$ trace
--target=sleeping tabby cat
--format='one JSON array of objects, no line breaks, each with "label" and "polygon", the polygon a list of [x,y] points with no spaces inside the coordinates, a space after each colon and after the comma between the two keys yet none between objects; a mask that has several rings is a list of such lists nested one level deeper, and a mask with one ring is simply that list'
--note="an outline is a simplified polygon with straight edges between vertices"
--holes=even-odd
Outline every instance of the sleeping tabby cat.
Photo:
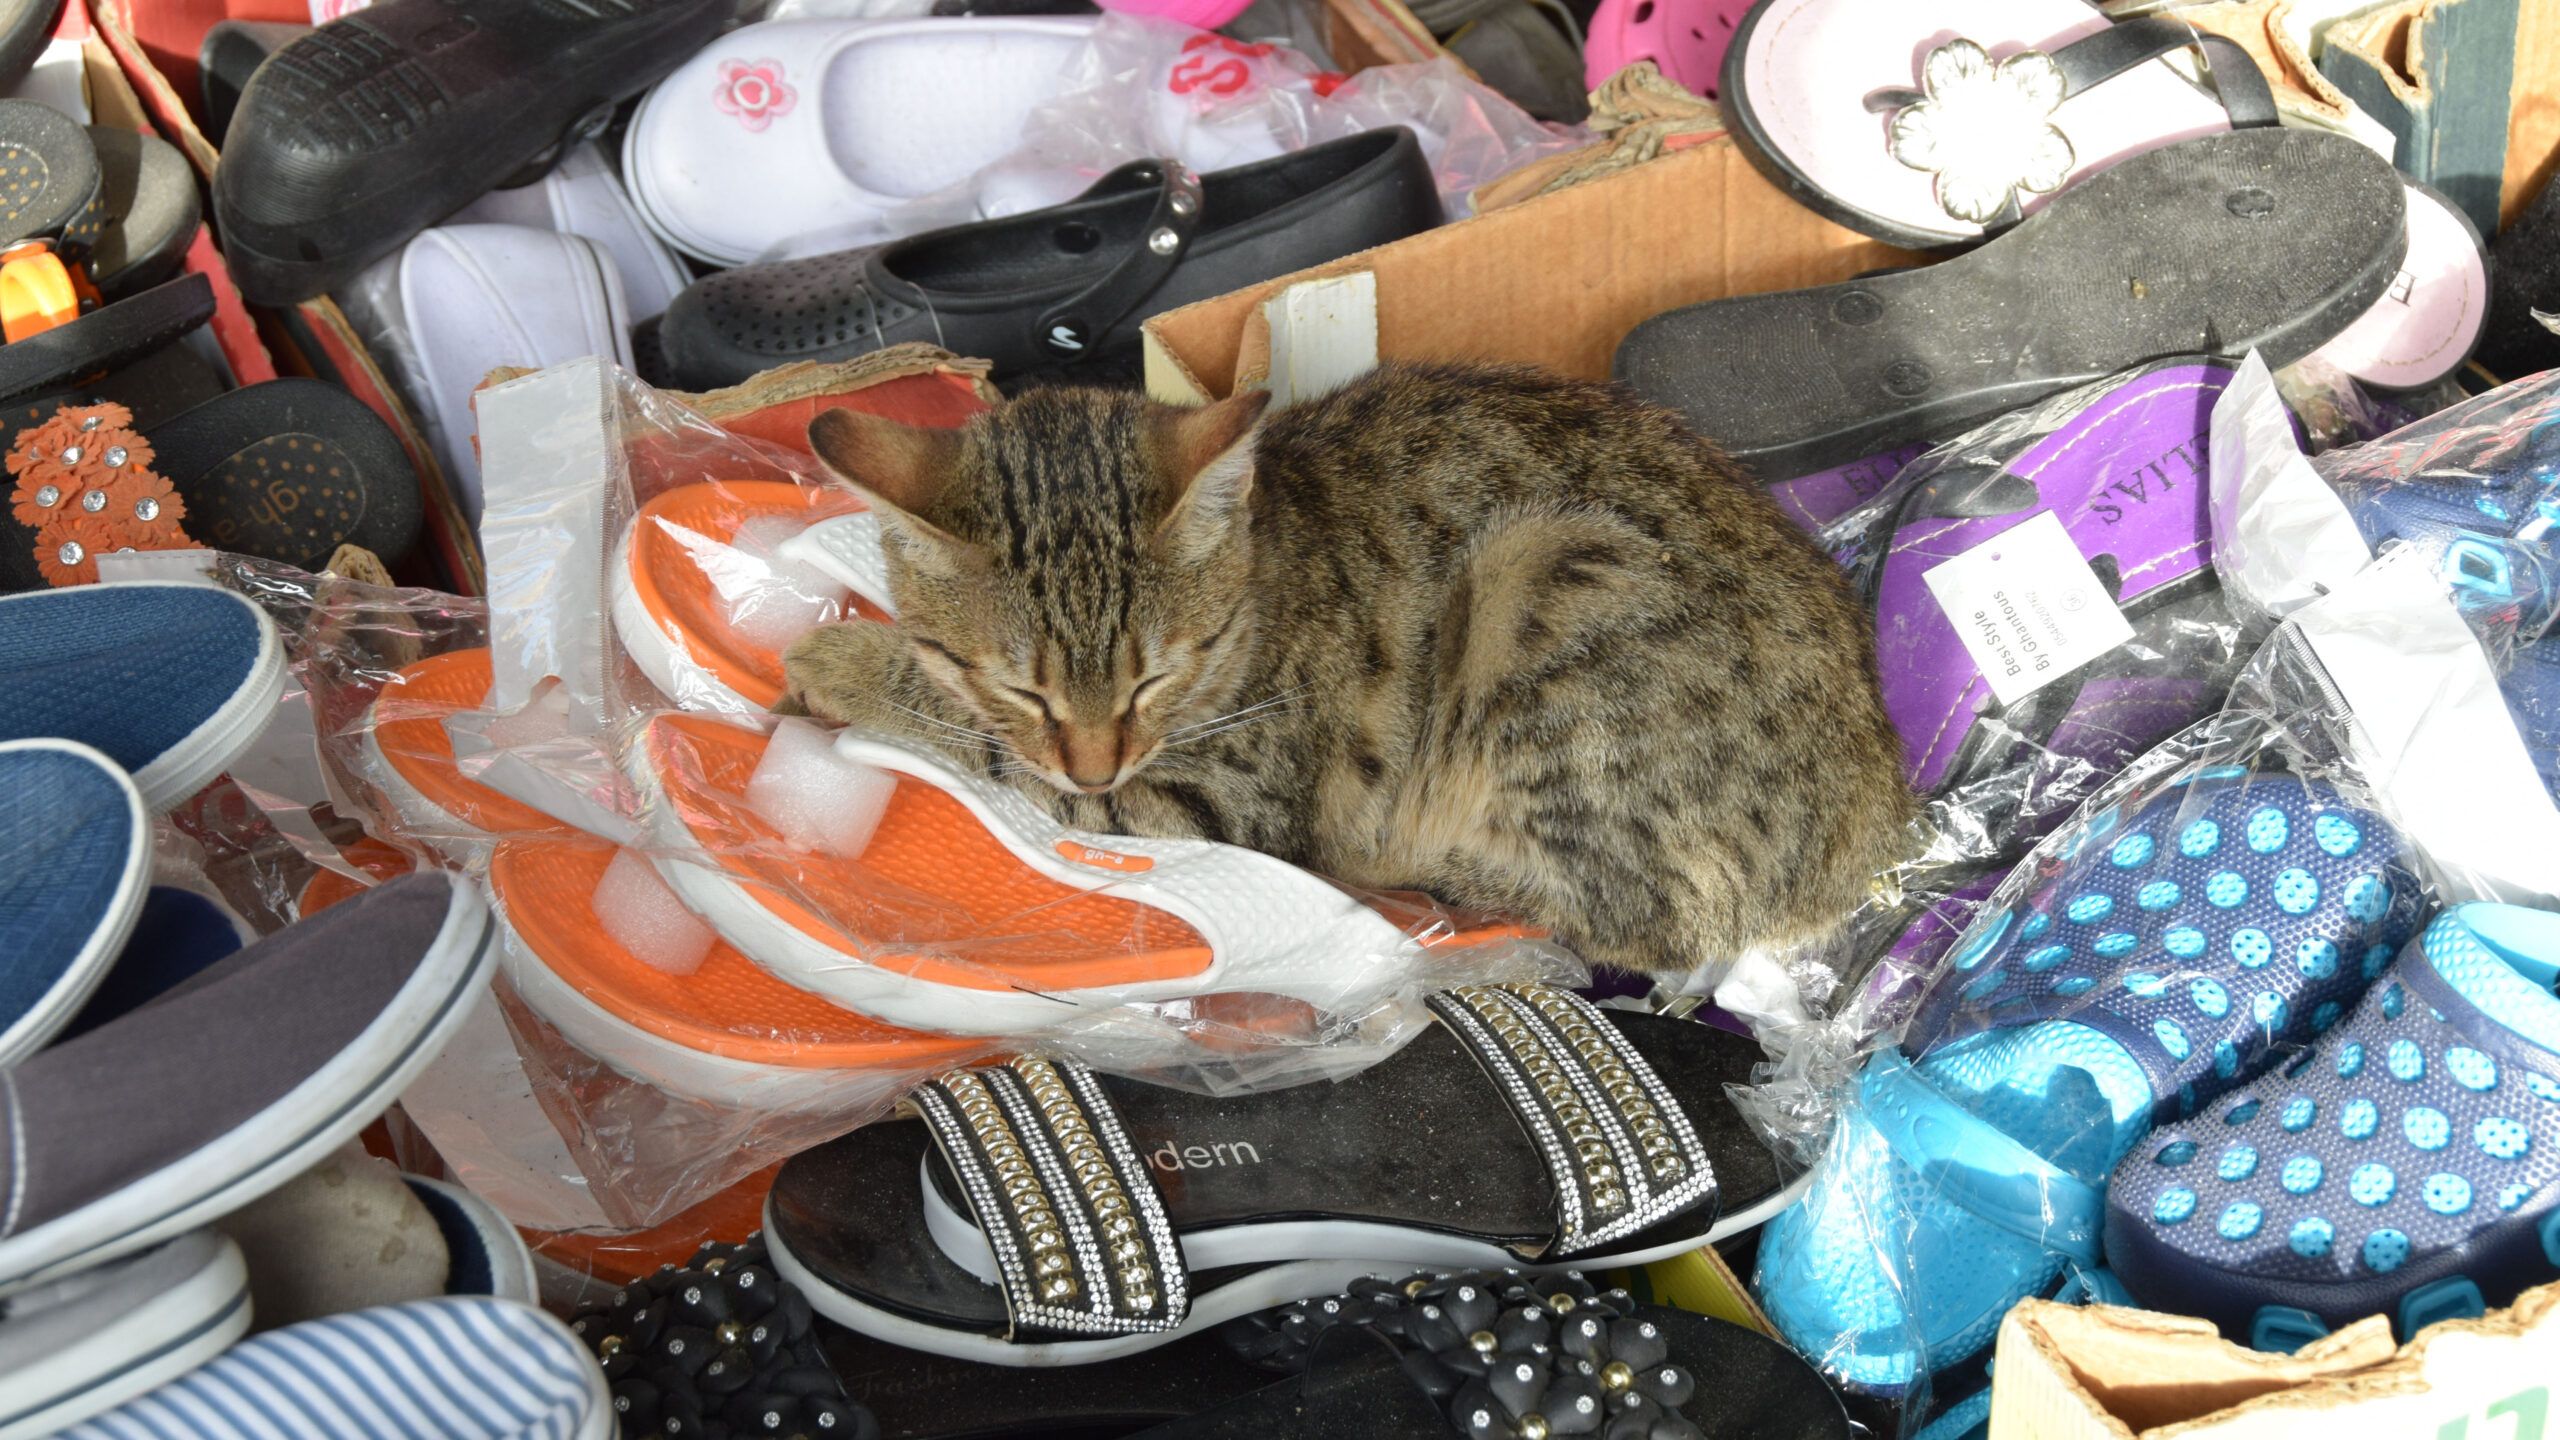
[{"label": "sleeping tabby cat", "polygon": [[1831,931],[1897,855],[1914,805],[1878,692],[1872,635],[1839,572],[1731,463],[1670,416],[1613,390],[1529,370],[1390,367],[1267,418],[1261,393],[1184,411],[1121,392],[1039,389],[949,432],[834,410],[811,425],[814,453],[867,495],[881,517],[898,626],[853,622],[817,629],[788,651],[789,709],[935,744],[978,772],[1004,777],[1066,823],[1103,832],[1208,838],[1256,848],[1361,887],[1426,890],[1449,902],[1536,920],[1593,961],[1662,976]]}]

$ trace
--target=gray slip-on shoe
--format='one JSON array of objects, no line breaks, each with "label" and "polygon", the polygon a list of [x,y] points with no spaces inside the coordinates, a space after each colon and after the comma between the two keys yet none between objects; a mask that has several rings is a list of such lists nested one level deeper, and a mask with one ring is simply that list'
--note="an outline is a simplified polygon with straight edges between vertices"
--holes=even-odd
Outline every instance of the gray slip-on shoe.
[{"label": "gray slip-on shoe", "polygon": [[310,1168],[379,1115],[439,1052],[493,967],[490,913],[475,884],[432,872],[395,880],[244,949],[148,1004],[0,1073],[0,1295],[120,1256],[229,1213]]},{"label": "gray slip-on shoe", "polygon": [[188,1373],[230,1347],[249,1327],[251,1307],[247,1270],[237,1246],[208,1228],[189,1232],[146,1251],[18,1293],[0,1308],[0,1440],[38,1440]]}]

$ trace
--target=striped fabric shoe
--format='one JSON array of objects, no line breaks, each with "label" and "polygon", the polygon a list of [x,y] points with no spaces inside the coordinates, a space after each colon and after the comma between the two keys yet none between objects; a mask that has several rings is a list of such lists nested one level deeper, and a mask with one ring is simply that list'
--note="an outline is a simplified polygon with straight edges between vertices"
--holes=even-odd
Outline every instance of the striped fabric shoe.
[{"label": "striped fabric shoe", "polygon": [[371,1309],[297,1324],[250,1338],[206,1365],[129,1403],[61,1433],[64,1440],[167,1440],[171,1437],[236,1436],[244,1440],[611,1440],[617,1426],[601,1370],[562,1323],[532,1306],[494,1299],[450,1297]]}]

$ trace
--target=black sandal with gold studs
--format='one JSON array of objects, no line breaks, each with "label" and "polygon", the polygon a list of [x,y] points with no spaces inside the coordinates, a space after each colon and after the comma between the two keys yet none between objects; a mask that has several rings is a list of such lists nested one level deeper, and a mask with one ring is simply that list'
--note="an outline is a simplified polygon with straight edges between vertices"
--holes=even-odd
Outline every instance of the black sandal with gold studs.
[{"label": "black sandal with gold studs", "polygon": [[1723,1094],[1761,1059],[1755,1041],[1690,1021],[1597,1007],[1553,986],[1470,986],[1432,999],[1439,1020],[1391,1058],[1346,1081],[1247,1096],[1209,1097],[1034,1059],[943,1077],[909,1099],[914,1122],[877,1124],[791,1159],[771,1190],[766,1231],[777,1261],[823,1313],[854,1330],[916,1349],[1002,1364],[1053,1364],[1133,1352],[1205,1322],[1326,1291],[1361,1273],[1425,1265],[1625,1266],[1682,1253],[1755,1224],[1787,1201],[1779,1165]]}]

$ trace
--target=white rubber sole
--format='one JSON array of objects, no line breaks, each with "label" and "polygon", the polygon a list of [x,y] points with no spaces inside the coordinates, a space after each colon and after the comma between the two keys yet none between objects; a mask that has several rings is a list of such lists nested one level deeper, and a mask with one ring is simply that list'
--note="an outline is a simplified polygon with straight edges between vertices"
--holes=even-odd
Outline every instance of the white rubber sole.
[{"label": "white rubber sole", "polygon": [[[533,1256],[517,1229],[485,1200],[462,1186],[413,1174],[404,1174],[402,1178],[412,1189],[432,1192],[454,1206],[477,1237],[491,1274],[490,1296],[539,1306],[541,1302]],[[463,1293],[448,1288],[448,1294]]]},{"label": "white rubber sole", "polygon": [[476,885],[456,877],[446,918],[427,954],[389,1005],[347,1048],[256,1117],[124,1187],[45,1223],[0,1240],[0,1296],[133,1252],[237,1210],[310,1168],[364,1129],[432,1062],[471,1010],[468,1002],[495,970],[494,919]]},{"label": "white rubber sole", "polygon": [[255,617],[261,639],[259,652],[241,688],[182,741],[170,747],[132,776],[145,806],[155,815],[169,811],[211,783],[253,745],[275,714],[282,697],[285,669],[282,642],[276,627],[254,603],[230,592],[201,587],[234,601]]},{"label": "white rubber sole", "polygon": [[370,725],[361,734],[360,762],[366,777],[387,799],[408,837],[428,844],[456,864],[469,870],[485,862],[495,838],[451,815],[405,780],[379,747]]},{"label": "white rubber sole", "polygon": [[237,1246],[209,1228],[184,1234],[157,1249],[16,1298],[0,1328],[0,1440],[34,1440],[125,1403],[210,1361],[246,1333],[252,1320],[247,1271]]},{"label": "white rubber sole", "polygon": [[580,1051],[627,1077],[680,1097],[728,1107],[786,1112],[846,1105],[858,1072],[777,1067],[726,1058],[680,1045],[614,1016],[555,973],[501,922],[501,967],[518,996]]},{"label": "white rubber sole", "polygon": [[769,1199],[762,1226],[767,1250],[780,1277],[797,1287],[816,1312],[861,1334],[919,1352],[975,1362],[1025,1368],[1068,1367],[1116,1359],[1154,1349],[1257,1311],[1338,1292],[1362,1277],[1399,1278],[1418,1266],[1355,1260],[1304,1261],[1273,1266],[1208,1292],[1193,1294],[1185,1321],[1170,1331],[1086,1341],[1015,1343],[996,1336],[946,1329],[873,1307],[826,1285],[793,1254],[775,1230]]},{"label": "white rubber sole", "polygon": [[45,750],[68,754],[95,765],[117,783],[128,804],[129,839],[120,881],[95,929],[54,984],[26,1014],[0,1032],[0,1070],[37,1051],[75,1019],[111,969],[131,935],[152,882],[152,822],[139,789],[113,761],[90,746],[69,740],[41,738],[0,744],[0,753]]},{"label": "white rubber sole", "polygon": [[[1522,1256],[1491,1242],[1378,1222],[1356,1221],[1297,1221],[1216,1228],[1178,1236],[1187,1266],[1195,1272],[1239,1266],[1295,1263],[1319,1256],[1398,1264],[1409,1270],[1427,1268],[1455,1269],[1594,1270],[1636,1267],[1683,1255],[1752,1230],[1795,1201],[1812,1182],[1810,1170],[1772,1196],[1734,1215],[1724,1216],[1702,1236],[1671,1240],[1632,1250],[1546,1262]],[[919,1175],[928,1233],[946,1257],[991,1286],[998,1273],[991,1248],[974,1218],[954,1210],[930,1178],[930,1156],[923,1163]]]},{"label": "white rubber sole", "polygon": [[769,712],[747,700],[692,657],[679,642],[657,624],[647,610],[630,578],[631,527],[627,525],[611,559],[611,616],[616,636],[625,652],[672,707],[694,712],[759,717]]}]

